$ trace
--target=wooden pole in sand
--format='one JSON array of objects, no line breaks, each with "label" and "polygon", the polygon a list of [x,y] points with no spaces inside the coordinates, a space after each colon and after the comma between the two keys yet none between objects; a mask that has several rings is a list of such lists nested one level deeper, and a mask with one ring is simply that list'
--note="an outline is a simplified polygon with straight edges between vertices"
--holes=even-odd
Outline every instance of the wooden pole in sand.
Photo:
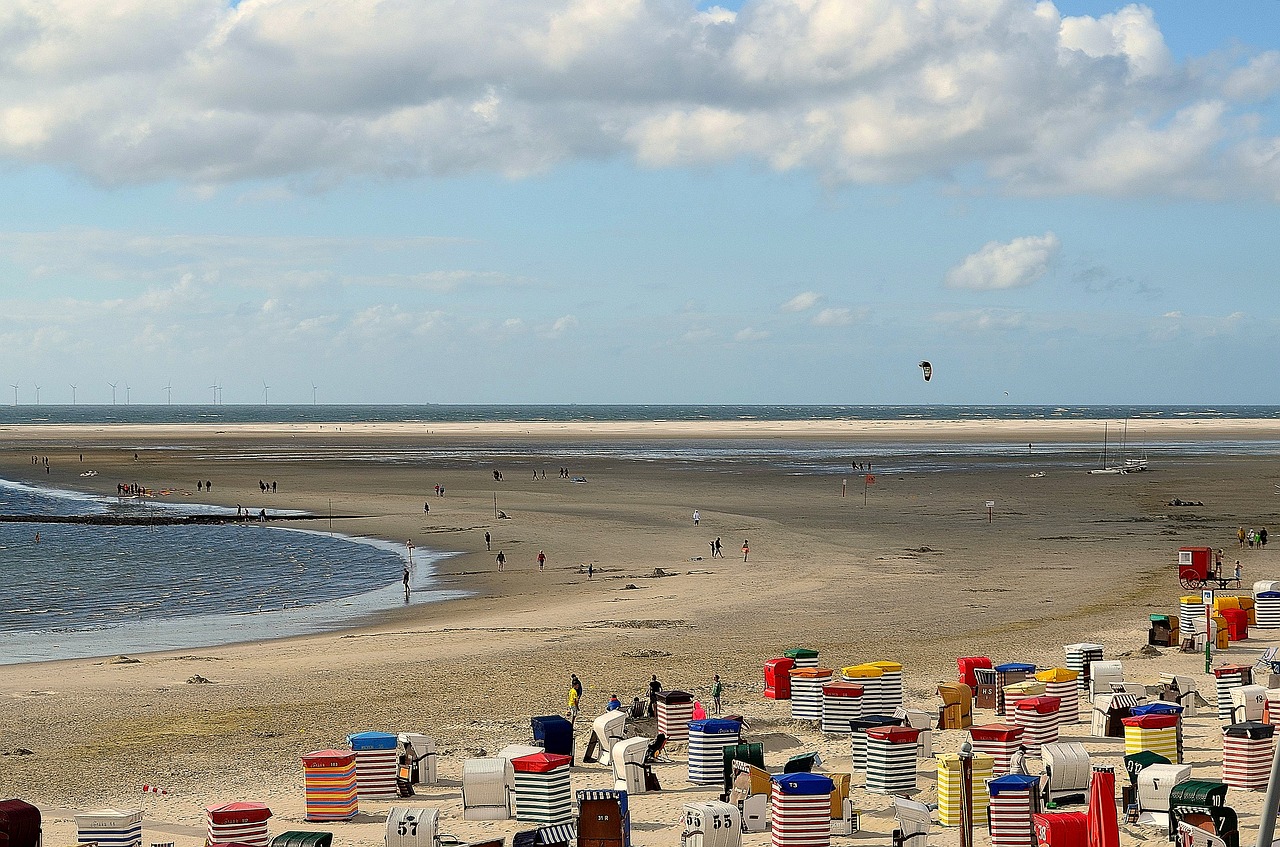
[{"label": "wooden pole in sand", "polygon": [[495,514],[495,519],[498,519],[499,510],[498,509],[496,499],[496,490],[493,494],[493,499]]},{"label": "wooden pole in sand", "polygon": [[960,839],[961,847],[973,847],[973,793],[972,789],[973,765],[973,758],[974,754],[972,744],[967,741],[962,743],[959,753],[961,768],[961,822]]},{"label": "wooden pole in sand", "polygon": [[333,531],[333,525],[332,523],[333,519],[332,502],[331,498],[328,499],[329,517],[329,532],[332,537]]}]

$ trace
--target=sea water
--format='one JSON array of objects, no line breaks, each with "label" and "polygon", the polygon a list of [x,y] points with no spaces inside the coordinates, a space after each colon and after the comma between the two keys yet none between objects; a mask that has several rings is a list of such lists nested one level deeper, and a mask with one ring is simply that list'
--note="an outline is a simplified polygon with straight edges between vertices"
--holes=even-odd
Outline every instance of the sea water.
[{"label": "sea water", "polygon": [[1280,418],[1280,406],[1252,405],[1214,406],[1136,406],[1102,405],[1054,406],[998,405],[689,405],[648,404],[626,405],[455,405],[433,404],[411,405],[218,405],[17,405],[0,407],[0,426],[14,424],[110,424],[239,423],[504,422],[705,421],[709,420],[748,421],[836,420],[875,421],[912,420],[1092,420],[1207,418],[1230,419]]},{"label": "sea water", "polygon": [[[407,550],[391,543],[251,522],[210,525],[129,526],[18,522],[0,524],[0,664],[217,644],[330,630],[405,602],[401,583]],[[167,508],[0,481],[0,513],[31,515],[133,513]],[[434,564],[441,556],[421,548],[414,551],[411,604],[458,595],[433,588]],[[168,506],[178,512],[217,512],[219,507]]]}]

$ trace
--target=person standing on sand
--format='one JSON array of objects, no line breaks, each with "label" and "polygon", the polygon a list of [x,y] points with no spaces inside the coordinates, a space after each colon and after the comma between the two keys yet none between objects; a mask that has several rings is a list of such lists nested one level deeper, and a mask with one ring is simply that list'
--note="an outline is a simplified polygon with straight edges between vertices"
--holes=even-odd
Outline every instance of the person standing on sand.
[{"label": "person standing on sand", "polygon": [[695,527],[699,525],[700,521],[700,512],[696,508],[693,512],[693,524]]},{"label": "person standing on sand", "polygon": [[588,564],[587,572],[589,580],[591,580],[593,576],[594,572],[594,566],[592,562]]},{"label": "person standing on sand", "polygon": [[714,715],[719,716],[722,710],[722,704],[721,699],[723,691],[723,685],[720,677],[717,673],[714,677],[713,684],[711,688],[712,704],[712,711]]},{"label": "person standing on sand", "polygon": [[499,573],[504,571],[505,563],[506,559],[505,558],[504,552],[500,551],[497,556],[496,559]]},{"label": "person standing on sand", "polygon": [[545,565],[546,557],[544,552],[540,550],[537,556],[538,568],[541,573],[544,569]]},{"label": "person standing on sand", "polygon": [[654,673],[648,685],[649,695],[649,716],[656,716],[656,706],[658,695],[662,690],[662,684]]},{"label": "person standing on sand", "polygon": [[742,547],[743,559],[744,563],[748,560],[749,550],[749,545],[748,541],[744,539]]},{"label": "person standing on sand", "polygon": [[429,502],[424,502],[424,514],[429,512],[430,507],[429,506]]},{"label": "person standing on sand", "polygon": [[484,537],[485,538],[486,548],[487,551],[491,551],[491,535],[487,530]]},{"label": "person standing on sand", "polygon": [[[581,695],[578,686],[571,683],[568,693],[568,711],[566,716],[572,725],[576,725],[576,720],[580,710],[579,706]],[[577,677],[575,676],[571,679],[576,683]]]},{"label": "person standing on sand", "polygon": [[1237,535],[1240,549],[1244,549],[1245,545],[1246,535],[1246,531],[1244,527],[1240,525]]}]

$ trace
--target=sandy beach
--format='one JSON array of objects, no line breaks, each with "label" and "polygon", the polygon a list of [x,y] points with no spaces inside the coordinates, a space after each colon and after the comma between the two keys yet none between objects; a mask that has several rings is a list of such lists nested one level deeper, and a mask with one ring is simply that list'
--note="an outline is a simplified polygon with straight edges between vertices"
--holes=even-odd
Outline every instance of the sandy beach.
[{"label": "sandy beach", "polygon": [[[529,716],[562,712],[570,672],[586,684],[579,738],[612,693],[630,701],[651,675],[707,699],[713,673],[727,680],[726,710],[747,715],[773,766],[802,751],[820,749],[828,771],[848,770],[848,743],[789,720],[787,707],[761,699],[763,661],[792,646],[811,646],[836,667],[885,658],[905,664],[908,704],[936,712],[936,683],[954,679],[956,655],[1061,666],[1064,644],[1093,639],[1118,659],[1144,645],[1148,614],[1177,612],[1176,548],[1193,543],[1231,548],[1238,526],[1277,526],[1279,463],[1274,453],[1170,453],[1147,474],[1090,477],[1083,467],[1049,467],[1036,479],[976,456],[964,473],[878,474],[864,506],[860,475],[800,476],[766,465],[691,464],[573,453],[573,462],[555,461],[560,445],[654,439],[826,439],[858,446],[886,440],[1019,443],[1099,441],[1099,422],[724,422],[720,423],[8,427],[3,430],[0,477],[112,495],[121,481],[182,492],[194,502],[339,514],[334,531],[403,542],[452,554],[438,564],[439,585],[469,596],[444,603],[393,609],[359,626],[330,634],[140,655],[130,664],[107,658],[0,667],[0,791],[46,807],[46,844],[74,841],[68,810],[114,806],[146,809],[148,842],[198,843],[203,835],[203,805],[239,799],[267,802],[275,813],[271,830],[328,828],[303,822],[300,753],[342,745],[347,733],[372,729],[426,732],[441,747],[441,786],[422,789],[422,804],[441,808],[442,830],[467,839],[525,829],[515,822],[462,822],[457,782],[463,758],[529,739]],[[635,844],[673,844],[681,804],[717,793],[688,787],[680,751],[658,771],[667,791],[631,803]],[[1142,421],[1147,441],[1268,441],[1280,438],[1278,421]],[[1150,684],[1167,669],[1198,674],[1203,692],[1213,689],[1197,658],[1168,651],[1158,658],[1123,658],[1129,678]],[[1204,709],[1189,729],[1198,775],[1217,779],[1220,750],[1215,719]],[[363,804],[359,821],[334,827],[343,843],[379,844],[388,803]],[[887,798],[856,792],[867,817],[858,841],[884,843],[893,824]],[[1243,561],[1246,581],[1280,576],[1271,548],[1228,552]],[[1257,630],[1222,658],[1249,661],[1277,638]],[[1227,801],[1242,813],[1242,831],[1255,829],[1258,796],[1233,791]],[[1101,761],[1117,765],[1124,749],[1117,739],[1083,739]],[[607,787],[607,769],[575,768],[575,787]],[[936,753],[957,749],[963,732],[934,732]],[[932,764],[925,762],[919,799],[933,799]],[[1160,840],[1161,834],[1128,828],[1125,841]],[[711,560],[708,542],[720,536],[727,558]],[[51,458],[49,474],[30,464],[33,453]],[[412,459],[379,461],[376,455],[410,450]],[[143,783],[168,788],[167,797],[142,794]],[[276,481],[276,494],[262,495],[258,480]],[[941,829],[934,843],[953,843],[955,831]],[[212,493],[194,492],[197,479],[214,482]],[[557,478],[564,464],[584,485]],[[1169,506],[1174,499],[1204,502],[1196,507]],[[198,673],[212,684],[187,684]]]}]

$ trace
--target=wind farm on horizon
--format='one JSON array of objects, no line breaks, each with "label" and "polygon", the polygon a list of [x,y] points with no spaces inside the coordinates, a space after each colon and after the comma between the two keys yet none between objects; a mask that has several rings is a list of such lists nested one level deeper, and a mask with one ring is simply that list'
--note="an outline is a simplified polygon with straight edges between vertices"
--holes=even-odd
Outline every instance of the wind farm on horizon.
[{"label": "wind farm on horizon", "polygon": [[[8,383],[13,392],[12,406],[61,406],[174,405],[173,396],[174,387],[171,379],[158,388],[157,400],[151,401],[144,400],[136,404],[132,400],[133,385],[128,381],[116,380],[103,383],[103,387],[110,390],[110,402],[81,403],[79,398],[83,383],[67,383],[69,402],[65,399],[50,401],[42,398],[43,384],[33,384],[25,402],[22,390],[23,382]],[[189,402],[185,403],[179,401],[178,405],[201,406],[237,405],[241,406],[260,405],[255,402],[234,402],[229,404],[224,401],[224,386],[220,380],[216,379],[204,389],[212,392],[210,403]],[[261,405],[271,405],[270,393],[273,387],[262,379]],[[318,398],[319,385],[313,381],[310,385],[310,405],[319,405]],[[295,402],[277,403],[275,405],[308,405],[303,399]],[[123,404],[120,397],[121,387],[124,391]]]}]

